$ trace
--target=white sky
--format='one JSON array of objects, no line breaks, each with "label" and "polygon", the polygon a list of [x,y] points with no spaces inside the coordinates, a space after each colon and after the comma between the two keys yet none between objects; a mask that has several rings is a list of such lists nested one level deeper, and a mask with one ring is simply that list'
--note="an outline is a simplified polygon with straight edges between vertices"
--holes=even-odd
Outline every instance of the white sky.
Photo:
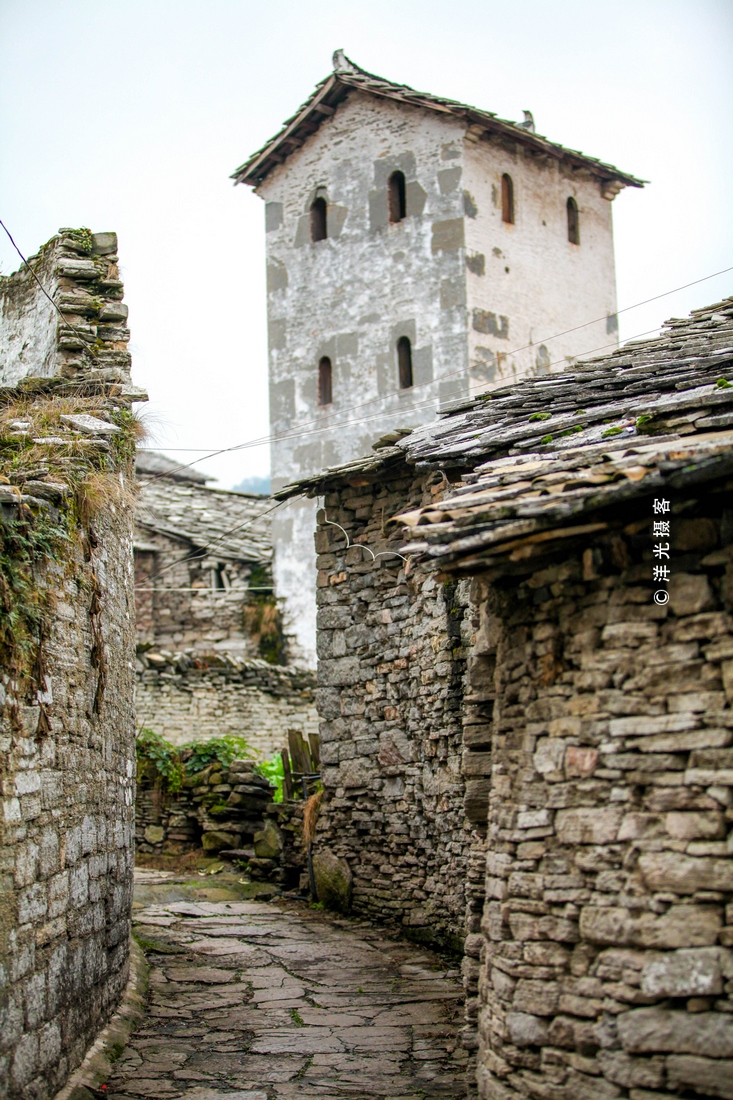
[{"label": "white sky", "polygon": [[[149,413],[157,445],[185,461],[196,458],[171,448],[222,448],[267,435],[263,203],[246,188],[233,186],[227,175],[270,137],[330,70],[332,49],[343,48],[360,66],[391,79],[467,102],[518,121],[524,108],[533,110],[538,132],[653,182],[644,191],[626,190],[613,203],[620,308],[733,265],[732,167],[733,5],[730,0],[455,0],[383,0],[306,3],[280,0],[0,0],[0,214],[27,255],[64,225],[117,230],[131,324],[134,379],[151,393]],[[733,292],[733,272],[621,316],[621,336],[628,338]],[[222,488],[269,470],[267,446],[204,461],[199,468],[218,477]],[[8,275],[19,264],[6,239],[0,240],[0,271]]]}]

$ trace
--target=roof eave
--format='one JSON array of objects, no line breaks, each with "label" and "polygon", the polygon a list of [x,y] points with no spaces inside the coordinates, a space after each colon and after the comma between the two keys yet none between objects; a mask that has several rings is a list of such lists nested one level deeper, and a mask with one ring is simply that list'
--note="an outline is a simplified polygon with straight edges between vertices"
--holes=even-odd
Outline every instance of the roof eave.
[{"label": "roof eave", "polygon": [[[277,164],[282,162],[289,153],[281,156],[279,150],[284,144],[294,141],[294,133],[314,115],[318,113],[317,109],[338,86],[347,87],[335,73],[321,84],[296,114],[275,137],[237,169],[230,177],[236,184],[243,183],[256,187]],[[298,139],[298,146],[303,143]],[[274,162],[268,166],[268,161]]]},{"label": "roof eave", "polygon": [[[610,165],[552,142],[513,123],[498,118],[494,115],[454,101],[434,102],[410,89],[404,89],[412,94],[403,100],[406,105],[464,118],[467,124],[487,135],[494,134],[534,150],[535,152],[583,169],[609,184],[641,188],[648,182],[621,171]],[[379,98],[398,99],[390,88],[364,87],[356,80],[350,80],[348,74],[335,72],[319,85],[314,93],[277,135],[238,168],[230,177],[236,183],[257,187],[275,167],[282,163],[307,140],[310,133],[301,138],[296,136],[299,129],[319,114],[319,105],[335,108],[349,91],[354,90]],[[323,119],[331,114],[328,110],[318,121],[318,125],[310,132],[315,133]]]}]

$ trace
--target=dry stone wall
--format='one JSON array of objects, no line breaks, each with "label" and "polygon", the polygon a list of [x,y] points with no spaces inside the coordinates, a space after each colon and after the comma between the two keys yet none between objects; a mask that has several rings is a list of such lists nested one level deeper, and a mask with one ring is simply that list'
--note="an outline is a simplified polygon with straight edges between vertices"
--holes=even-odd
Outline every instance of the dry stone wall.
[{"label": "dry stone wall", "polygon": [[127,982],[133,865],[134,791],[134,610],[131,513],[134,428],[129,402],[144,395],[130,387],[125,306],[116,266],[116,236],[65,230],[29,262],[65,317],[53,311],[26,269],[0,281],[0,441],[0,775],[0,1095],[11,1100],[46,1100],[63,1085],[113,1011]]},{"label": "dry stone wall", "polygon": [[[243,846],[254,841],[255,836],[264,829],[264,814],[272,805],[273,790],[267,780],[255,773],[253,760],[235,760],[227,767],[214,763],[194,775],[185,777],[181,789],[170,795],[162,787],[158,773],[149,764],[142,767],[139,775],[136,814],[136,839],[138,850],[145,853],[181,854],[201,848],[210,855],[223,849],[236,850],[244,857]],[[247,855],[256,856],[253,848]]]},{"label": "dry stone wall", "polygon": [[518,581],[474,582],[473,596],[480,612],[479,649],[496,667],[486,909],[472,954],[480,954],[479,1094],[487,1100],[598,1098],[733,1097],[733,805],[733,617],[733,546],[718,546],[719,521],[714,516],[674,522],[678,535],[669,605],[657,606],[651,598],[651,566],[637,547],[649,538],[610,539]]},{"label": "dry stone wall", "polygon": [[[0,386],[15,386],[25,378],[58,377],[96,383],[121,383],[131,396],[128,315],[128,307],[123,301],[123,285],[119,276],[116,234],[63,229],[27,261],[29,265],[0,280]],[[58,313],[49,299],[53,300],[63,316]]]},{"label": "dry stone wall", "polygon": [[319,730],[315,701],[315,678],[311,672],[273,665],[258,659],[243,661],[227,656],[203,658],[190,654],[138,654],[136,682],[137,727],[151,729],[176,746],[228,735],[242,736],[264,758],[286,746],[288,729],[298,729],[306,736]]},{"label": "dry stone wall", "polygon": [[[410,471],[378,486],[350,487],[327,495],[317,532],[319,651],[318,687],[324,796],[315,843],[317,852],[328,851],[347,862],[353,875],[353,906],[357,911],[399,922],[417,936],[456,944],[463,941],[466,899],[465,886],[468,855],[478,838],[464,816],[465,784],[461,768],[462,738],[461,712],[470,624],[466,583],[441,585],[434,577],[412,577],[399,556],[378,557],[376,561],[355,542],[369,546],[375,555],[394,550],[399,543],[384,533],[384,521],[409,499],[416,505],[440,487],[428,478],[416,481]],[[354,545],[346,547],[346,533]]]},{"label": "dry stone wall", "polygon": [[[98,526],[99,548],[87,563],[79,550],[71,578],[63,565],[50,567],[43,580],[59,594],[47,653],[47,689],[43,710],[39,702],[21,708],[19,726],[8,713],[0,725],[0,744],[3,754],[4,826],[2,840],[2,881],[0,971],[4,992],[0,1014],[0,1094],[16,1098],[45,1097],[62,1085],[114,1008],[127,980],[132,885],[134,801],[133,623],[128,611],[132,601],[131,543],[128,519],[120,518]],[[89,662],[95,641],[89,610],[94,574],[101,577],[101,627],[106,652],[116,654],[105,669],[104,702],[96,713],[93,705],[99,672]]]}]

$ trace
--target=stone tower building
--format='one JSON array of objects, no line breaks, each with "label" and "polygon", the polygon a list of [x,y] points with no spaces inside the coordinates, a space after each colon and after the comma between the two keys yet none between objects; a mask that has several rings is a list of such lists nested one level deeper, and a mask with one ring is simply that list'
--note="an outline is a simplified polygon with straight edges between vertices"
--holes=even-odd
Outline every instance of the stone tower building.
[{"label": "stone tower building", "polygon": [[[337,50],[332,73],[272,140],[235,172],[234,180],[253,186],[266,203],[270,411],[273,491],[296,479],[361,456],[386,434],[428,421],[448,403],[528,375],[557,372],[578,356],[615,344],[617,327],[611,201],[624,186],[642,186],[640,181],[602,162],[559,146],[536,134],[530,113],[520,125],[498,119],[495,115],[383,80],[358,68]],[[315,615],[313,545],[315,505],[298,499],[273,514],[274,572],[278,594],[286,603],[286,629],[293,637],[296,660],[315,662]]]}]

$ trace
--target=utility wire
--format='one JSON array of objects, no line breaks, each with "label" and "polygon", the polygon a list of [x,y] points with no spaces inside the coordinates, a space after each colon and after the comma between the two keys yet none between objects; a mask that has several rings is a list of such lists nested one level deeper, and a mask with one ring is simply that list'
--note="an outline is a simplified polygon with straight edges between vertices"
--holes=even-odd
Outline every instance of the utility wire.
[{"label": "utility wire", "polygon": [[[205,454],[204,458],[192,460],[192,462],[175,466],[172,470],[145,477],[145,483],[152,482],[193,466],[198,462],[226,453],[255,448],[270,443],[301,439],[331,431],[334,426],[313,420],[306,422],[297,429],[280,434],[262,437]],[[341,421],[334,427],[343,428],[363,424],[389,416],[389,412],[380,411],[369,415]],[[406,415],[429,410],[435,408],[435,398],[429,398],[423,401],[411,404],[403,410]],[[607,349],[617,347],[617,342],[613,341],[589,350],[583,354],[589,356]],[[337,415],[348,414],[365,405],[371,404],[378,398],[341,410]],[[635,334],[629,338],[629,342],[657,332],[657,327]],[[435,380],[420,385],[429,385],[457,374],[464,376],[464,371],[456,371]],[[469,397],[456,389],[444,396],[451,398]],[[564,358],[549,362],[550,367],[564,363]],[[522,375],[513,380],[522,381]]]},{"label": "utility wire", "polygon": [[[350,413],[382,400],[382,395],[321,416],[316,420],[306,421],[297,428],[283,433],[264,436],[229,447],[212,450],[176,448],[181,451],[203,453],[204,457],[176,466],[176,470],[185,470],[200,462],[223,454],[303,437],[330,430],[332,426],[323,422]],[[618,310],[615,316],[640,307],[732,271],[732,266]],[[547,343],[560,337],[607,320],[604,316],[567,329],[548,337],[523,345],[503,354],[508,358],[530,348]],[[411,392],[456,376],[466,376],[463,368],[446,373],[440,377],[411,387]],[[356,420],[339,421],[337,427],[344,427],[356,423],[363,423],[391,415],[381,411],[369,417],[361,417]],[[412,404],[404,409],[406,414],[433,407],[434,398],[422,404]],[[613,341],[582,353],[585,357],[618,345]],[[625,343],[656,332],[659,326],[628,338]],[[151,476],[150,481],[167,476],[175,470]],[[563,358],[550,363],[551,367],[562,362]],[[303,431],[311,425],[315,426],[309,431]]]},{"label": "utility wire", "polygon": [[233,527],[216,538],[175,560],[147,577],[146,580],[151,581],[177,565],[201,557],[203,552],[216,545],[231,535],[249,526],[265,516],[271,514],[286,502],[280,501],[271,507]]},{"label": "utility wire", "polygon": [[[213,546],[235,532],[244,528],[260,518],[270,514],[288,502],[286,501],[279,501],[272,507],[266,510],[236,526],[210,542],[190,553],[174,561],[150,576],[147,580],[152,580],[163,573],[177,565],[201,556],[202,552]],[[644,336],[657,331],[656,328],[637,334],[629,338],[630,340],[639,339]],[[166,474],[161,474],[144,480],[142,484],[146,484]],[[351,423],[363,423],[375,417],[368,417],[360,418]],[[252,443],[245,443],[238,447],[226,449],[229,450],[237,450],[245,447],[255,445]],[[592,350],[593,351],[598,351],[610,346],[615,346],[615,342],[612,344],[608,344]],[[420,410],[421,406],[411,406],[411,411]],[[549,365],[551,366],[564,361],[560,359]],[[433,403],[431,400],[425,407],[432,407]],[[381,416],[385,414],[379,413],[374,416]],[[315,433],[298,433],[302,435]],[[224,453],[222,451],[215,453]],[[187,467],[178,467],[182,469]]]}]

